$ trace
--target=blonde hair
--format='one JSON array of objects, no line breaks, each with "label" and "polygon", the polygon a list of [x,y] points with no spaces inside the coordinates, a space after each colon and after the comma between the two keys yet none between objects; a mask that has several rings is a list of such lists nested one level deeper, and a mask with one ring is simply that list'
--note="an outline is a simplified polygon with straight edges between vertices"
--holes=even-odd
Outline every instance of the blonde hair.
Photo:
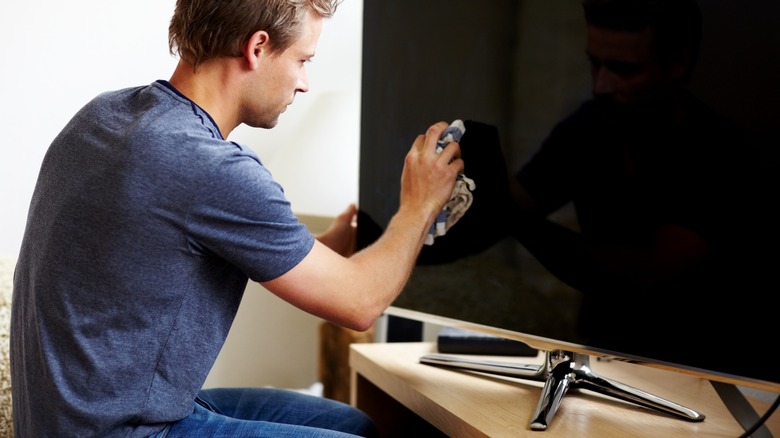
[{"label": "blonde hair", "polygon": [[195,67],[208,60],[219,57],[233,57],[241,55],[243,46],[250,36],[260,30],[266,31],[270,37],[269,41],[273,51],[281,53],[289,47],[300,34],[303,20],[306,14],[310,9],[324,18],[330,18],[335,12],[340,0],[177,0],[175,10],[169,26],[169,52]]}]

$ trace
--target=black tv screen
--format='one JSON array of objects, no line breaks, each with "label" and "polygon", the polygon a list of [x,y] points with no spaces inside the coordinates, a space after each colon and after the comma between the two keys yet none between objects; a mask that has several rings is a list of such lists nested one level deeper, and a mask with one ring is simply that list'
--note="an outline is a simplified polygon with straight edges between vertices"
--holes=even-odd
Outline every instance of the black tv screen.
[{"label": "black tv screen", "polygon": [[[359,202],[360,216],[358,230],[361,247],[373,241],[397,209],[403,160],[414,138],[435,121],[466,120],[467,130],[461,145],[466,166],[465,173],[476,181],[472,208],[448,233],[424,248],[408,286],[390,308],[389,313],[478,329],[521,340],[543,349],[554,347],[601,355],[610,355],[702,372],[709,377],[780,392],[780,372],[770,361],[777,331],[772,296],[778,288],[765,273],[774,266],[772,261],[759,268],[761,272],[746,272],[743,287],[706,291],[712,302],[700,301],[686,310],[700,330],[678,333],[690,347],[690,356],[666,355],[663,346],[672,339],[654,338],[651,343],[628,342],[623,345],[596,345],[578,332],[582,293],[562,282],[544,268],[511,234],[501,202],[507,196],[504,180],[531,157],[555,125],[590,95],[589,63],[585,53],[585,24],[579,0],[392,0],[364,0],[364,18]],[[700,0],[704,23],[701,54],[690,83],[691,90],[708,104],[743,127],[763,146],[767,161],[776,160],[780,119],[780,6],[777,0]],[[651,296],[639,296],[615,307],[622,320]],[[569,207],[551,218],[576,228],[576,219]],[[708,304],[725,301],[734,312],[711,314]],[[668,323],[661,314],[657,324]],[[614,330],[627,329],[616,322]]]}]

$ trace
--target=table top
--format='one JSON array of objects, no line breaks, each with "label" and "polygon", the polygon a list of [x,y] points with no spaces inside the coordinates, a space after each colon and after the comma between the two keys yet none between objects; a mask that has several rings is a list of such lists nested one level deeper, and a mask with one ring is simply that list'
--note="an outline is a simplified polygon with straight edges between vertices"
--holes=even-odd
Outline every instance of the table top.
[{"label": "table top", "polygon": [[[688,421],[607,396],[586,390],[569,391],[562,401],[555,415],[544,432],[532,431],[529,425],[540,396],[543,382],[433,366],[419,363],[421,355],[436,352],[435,342],[410,343],[368,343],[351,345],[350,362],[352,369],[423,418],[450,436],[520,436],[543,433],[549,436],[561,435],[583,437],[593,436],[674,437],[704,436],[711,437],[739,437],[744,430],[730,413],[709,381],[685,374],[621,361],[590,360],[593,374],[637,388],[703,413],[706,417],[703,422]],[[533,364],[543,364],[544,355],[532,358],[490,356],[484,359]],[[775,413],[766,424],[773,435],[780,436],[780,413]],[[769,405],[765,401],[749,399],[761,416]]]}]

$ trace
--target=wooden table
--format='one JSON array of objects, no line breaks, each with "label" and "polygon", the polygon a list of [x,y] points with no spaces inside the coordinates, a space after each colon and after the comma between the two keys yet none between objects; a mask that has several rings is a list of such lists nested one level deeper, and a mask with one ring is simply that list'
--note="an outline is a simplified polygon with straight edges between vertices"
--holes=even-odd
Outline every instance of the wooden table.
[{"label": "wooden table", "polygon": [[[420,356],[435,352],[435,343],[417,343],[374,343],[352,344],[350,348],[351,386],[350,402],[373,417],[386,437],[414,436],[489,437],[556,436],[579,437],[661,437],[665,438],[699,436],[714,437],[738,437],[744,430],[730,413],[708,380],[685,374],[625,362],[592,360],[591,367],[594,373],[646,391],[706,414],[706,420],[699,422],[688,421],[585,390],[571,391],[565,396],[556,414],[545,431],[531,431],[529,424],[539,399],[543,382],[433,366],[419,363]],[[492,360],[511,360],[521,363],[543,363],[544,356],[533,358],[488,357]],[[773,436],[780,436],[780,413],[775,413],[767,424]],[[760,416],[769,405],[764,401],[750,399]]]}]

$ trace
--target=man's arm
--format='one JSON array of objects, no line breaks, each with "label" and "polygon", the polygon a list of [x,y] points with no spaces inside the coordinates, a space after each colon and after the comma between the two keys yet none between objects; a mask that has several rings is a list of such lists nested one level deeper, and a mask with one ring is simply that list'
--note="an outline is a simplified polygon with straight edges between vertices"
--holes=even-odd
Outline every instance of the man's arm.
[{"label": "man's arm", "polygon": [[399,294],[408,280],[431,224],[451,196],[457,174],[464,171],[464,164],[460,157],[460,146],[453,142],[437,154],[436,142],[448,124],[441,122],[430,127],[424,135],[418,136],[406,157],[401,178],[400,206],[380,238],[371,245],[349,257],[342,256],[318,240],[310,252],[297,266],[278,278],[263,283],[264,287],[284,300],[309,313],[350,329],[367,330]]}]

